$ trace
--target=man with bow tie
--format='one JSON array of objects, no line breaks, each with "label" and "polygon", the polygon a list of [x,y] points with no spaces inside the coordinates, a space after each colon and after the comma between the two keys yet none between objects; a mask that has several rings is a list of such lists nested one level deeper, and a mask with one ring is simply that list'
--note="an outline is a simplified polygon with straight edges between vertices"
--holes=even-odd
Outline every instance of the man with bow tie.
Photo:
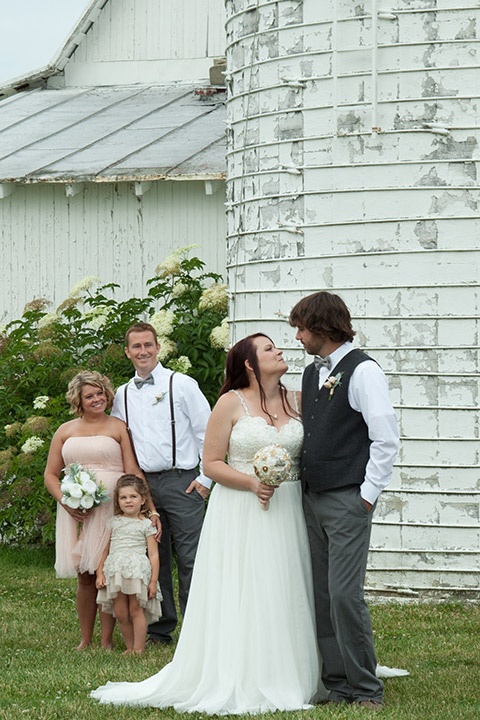
[{"label": "man with bow tie", "polygon": [[318,640],[323,662],[322,679],[329,693],[327,703],[356,703],[370,710],[381,709],[383,701],[383,683],[375,676],[376,662],[369,612],[364,600],[364,584],[373,512],[380,492],[389,483],[398,447],[398,435],[395,414],[390,402],[386,378],[378,364],[352,344],[354,333],[348,308],[340,297],[328,292],[319,292],[302,299],[290,313],[290,325],[297,328],[296,338],[315,359],[305,370],[302,383],[302,411],[305,436],[301,466],[304,507],[312,558]]},{"label": "man with bow tie", "polygon": [[205,431],[210,412],[208,402],[194,379],[163,367],[157,358],[160,347],[155,329],[149,323],[136,323],[127,330],[125,353],[132,362],[137,374],[117,390],[111,414],[124,420],[129,428],[139,465],[144,472],[162,524],[162,535],[159,545],[160,570],[159,581],[163,596],[162,608],[163,614],[159,621],[149,626],[147,644],[172,642],[171,634],[177,623],[172,577],[172,539],[176,549],[179,587],[179,603],[182,616],[185,610],[197,546],[203,521],[205,500],[208,495],[211,482],[197,467],[201,458]]}]

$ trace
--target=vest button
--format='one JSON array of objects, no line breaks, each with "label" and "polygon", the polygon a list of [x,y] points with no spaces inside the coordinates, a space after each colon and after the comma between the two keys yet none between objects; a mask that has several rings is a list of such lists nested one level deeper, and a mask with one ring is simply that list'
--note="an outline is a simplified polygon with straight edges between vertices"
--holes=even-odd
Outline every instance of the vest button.
[{"label": "vest button", "polygon": [[311,435],[310,431],[308,434],[307,432],[307,436],[310,437]]},{"label": "vest button", "polygon": [[318,398],[315,398],[315,402],[318,402]]},{"label": "vest button", "polygon": [[311,415],[311,419],[313,420],[314,419],[314,415]]}]

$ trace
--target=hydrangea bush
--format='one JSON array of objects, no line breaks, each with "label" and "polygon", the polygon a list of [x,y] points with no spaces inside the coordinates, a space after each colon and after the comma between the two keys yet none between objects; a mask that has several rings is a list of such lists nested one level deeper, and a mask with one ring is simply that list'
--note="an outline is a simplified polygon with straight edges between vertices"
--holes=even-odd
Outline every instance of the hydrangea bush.
[{"label": "hydrangea bush", "polygon": [[124,332],[135,321],[149,321],[157,330],[161,347],[158,359],[166,366],[194,377],[210,402],[214,403],[222,383],[225,353],[228,343],[228,327],[226,320],[228,297],[219,275],[204,271],[204,263],[196,257],[189,257],[191,246],[174,252],[156,268],[155,276],[148,280],[145,297],[120,301],[115,299],[116,283],[101,285],[100,279],[92,276],[83,279],[72,288],[67,299],[52,313],[46,299],[36,299],[28,303],[21,318],[0,329],[0,541],[15,541],[29,543],[54,540],[55,503],[44,488],[43,475],[51,436],[59,425],[72,417],[65,399],[68,381],[80,370],[93,369],[108,375],[115,388],[132,376],[132,367],[124,352]]}]

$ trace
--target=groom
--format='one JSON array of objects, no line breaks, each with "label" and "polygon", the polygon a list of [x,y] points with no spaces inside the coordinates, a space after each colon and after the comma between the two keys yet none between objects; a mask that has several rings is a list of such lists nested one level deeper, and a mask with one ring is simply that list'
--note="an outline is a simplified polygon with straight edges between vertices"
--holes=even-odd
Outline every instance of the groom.
[{"label": "groom", "polygon": [[305,369],[302,386],[302,410],[305,436],[301,468],[304,507],[312,558],[318,642],[323,662],[322,679],[329,693],[327,703],[354,703],[371,710],[381,709],[383,700],[383,683],[375,676],[376,662],[369,611],[364,600],[364,584],[373,512],[380,493],[390,480],[398,446],[398,436],[395,414],[389,399],[387,381],[378,364],[352,344],[354,333],[348,308],[340,297],[328,292],[318,292],[303,299],[295,305],[290,314],[290,325],[297,328],[296,337],[316,360]]}]

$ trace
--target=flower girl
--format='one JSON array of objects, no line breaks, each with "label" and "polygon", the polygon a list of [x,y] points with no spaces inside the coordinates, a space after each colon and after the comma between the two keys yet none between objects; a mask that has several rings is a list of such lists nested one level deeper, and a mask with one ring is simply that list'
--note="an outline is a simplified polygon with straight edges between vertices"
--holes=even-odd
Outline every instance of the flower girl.
[{"label": "flower girl", "polygon": [[144,653],[147,625],[158,620],[162,613],[160,602],[162,598],[158,582],[159,563],[157,543],[155,537],[156,530],[147,517],[148,491],[145,481],[134,475],[123,475],[118,480],[114,496],[114,516],[109,522],[110,536],[101,558],[96,574],[97,602],[102,605],[102,611],[111,614],[117,618],[127,649],[126,654]]}]

